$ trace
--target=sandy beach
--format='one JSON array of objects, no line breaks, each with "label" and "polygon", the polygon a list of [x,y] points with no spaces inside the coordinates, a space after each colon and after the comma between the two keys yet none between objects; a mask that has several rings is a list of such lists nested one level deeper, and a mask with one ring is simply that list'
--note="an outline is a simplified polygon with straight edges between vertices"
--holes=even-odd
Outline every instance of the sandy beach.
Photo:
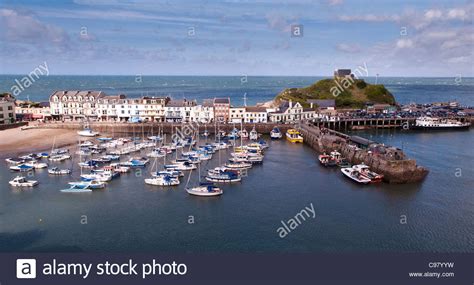
[{"label": "sandy beach", "polygon": [[54,142],[56,147],[68,146],[76,143],[78,138],[76,131],[72,130],[58,129],[34,129],[22,130],[18,128],[17,128],[0,131],[0,157],[3,158],[8,157],[40,151],[50,151]]}]

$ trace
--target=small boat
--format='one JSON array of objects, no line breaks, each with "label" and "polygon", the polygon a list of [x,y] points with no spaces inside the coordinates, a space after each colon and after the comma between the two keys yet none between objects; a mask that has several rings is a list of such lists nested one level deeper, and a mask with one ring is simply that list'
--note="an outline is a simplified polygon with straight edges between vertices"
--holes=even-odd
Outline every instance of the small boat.
[{"label": "small boat", "polygon": [[93,180],[92,181],[88,181],[72,182],[67,183],[72,186],[75,186],[90,189],[101,189],[105,187],[106,185],[106,183],[104,182]]},{"label": "small boat", "polygon": [[287,140],[293,143],[303,143],[303,138],[300,132],[295,129],[289,129],[286,134],[286,136]]},{"label": "small boat", "polygon": [[146,184],[160,186],[175,186],[180,184],[180,182],[178,178],[173,176],[167,175],[161,175],[159,176],[155,176],[151,178],[148,178],[144,180]]},{"label": "small boat", "polygon": [[205,130],[204,131],[201,135],[204,137],[208,137],[209,136],[209,132],[207,129]]},{"label": "small boat", "polygon": [[216,173],[209,173],[208,171],[208,175],[205,178],[207,181],[221,183],[228,183],[237,182],[241,181],[241,177],[238,172],[234,171],[222,171],[224,172]]},{"label": "small boat", "polygon": [[319,155],[318,158],[319,162],[324,166],[329,167],[335,166],[337,165],[337,161],[330,155],[324,153],[324,154]]},{"label": "small boat", "polygon": [[102,142],[105,142],[110,141],[114,138],[106,137],[100,137],[102,138],[98,138],[96,139]]},{"label": "small boat", "polygon": [[113,175],[110,173],[102,172],[98,172],[100,173],[84,174],[83,174],[80,176],[82,181],[92,181],[107,182],[112,180]]},{"label": "small boat", "polygon": [[14,180],[9,181],[9,184],[15,187],[32,187],[37,185],[38,183],[38,181],[32,180],[28,180],[24,177],[22,176],[18,176],[13,179]]},{"label": "small boat", "polygon": [[238,138],[239,138],[239,132],[237,128],[234,128],[227,136],[229,139],[234,140]]},{"label": "small boat", "polygon": [[272,139],[280,139],[282,138],[282,134],[278,127],[274,127],[270,133],[271,140]]},{"label": "small boat", "polygon": [[149,157],[154,158],[160,158],[165,156],[166,154],[165,152],[160,149],[155,149],[153,150],[149,153],[145,154]]},{"label": "small boat", "polygon": [[346,159],[342,158],[338,161],[338,164],[337,162],[338,167],[342,168],[346,168],[351,167],[351,165]]},{"label": "small boat", "polygon": [[122,173],[128,173],[130,171],[130,167],[126,166],[123,166],[118,163],[113,163],[109,165],[112,167],[113,167],[115,172]]},{"label": "small boat", "polygon": [[67,175],[72,173],[71,169],[60,169],[57,167],[53,167],[49,169],[48,168],[48,173],[52,175]]},{"label": "small boat", "polygon": [[50,162],[51,161],[58,162],[64,161],[71,158],[72,157],[68,154],[56,154],[58,155],[53,155],[49,157]]},{"label": "small boat", "polygon": [[371,182],[371,179],[364,175],[359,171],[352,168],[341,168],[341,171],[345,176],[358,183],[365,184],[367,184]]},{"label": "small boat", "polygon": [[162,171],[158,171],[154,173],[152,173],[153,178],[154,177],[166,175],[173,177],[183,177],[184,175],[185,174],[181,171],[177,170],[164,170]]},{"label": "small boat", "polygon": [[87,186],[79,185],[71,185],[71,187],[67,189],[60,190],[60,192],[67,193],[85,193],[92,192],[92,189],[88,188]]},{"label": "small boat", "polygon": [[[91,170],[92,173],[97,174],[103,174],[107,176],[110,176],[112,180],[113,179],[120,177],[120,171],[116,171],[116,168],[113,166],[104,166],[103,168],[99,169],[95,169]],[[97,179],[100,181],[101,181],[101,179]],[[105,180],[103,181],[107,181],[109,180]]]},{"label": "small boat", "polygon": [[199,186],[190,188],[186,188],[186,190],[189,194],[199,196],[207,196],[205,197],[214,196],[218,196],[223,194],[223,190],[218,187],[213,184],[215,183],[202,182]]},{"label": "small boat", "polygon": [[33,161],[26,162],[25,165],[33,167],[35,169],[41,169],[49,167],[47,163],[42,163],[35,160],[31,160]]},{"label": "small boat", "polygon": [[44,152],[43,153],[39,153],[36,155],[40,158],[49,158],[49,154]]},{"label": "small boat", "polygon": [[146,165],[149,161],[149,159],[145,158],[133,158],[129,160],[130,161],[120,163],[120,165],[125,166],[127,166],[133,168],[142,168],[146,166]]},{"label": "small boat", "polygon": [[14,164],[16,165],[21,164],[25,162],[25,160],[21,158],[6,158],[5,161],[10,164]]},{"label": "small boat", "polygon": [[18,164],[20,165],[15,165],[10,167],[10,170],[14,171],[25,172],[26,172],[34,170],[35,169],[31,166],[29,166],[25,164]]},{"label": "small boat", "polygon": [[69,153],[69,149],[61,148],[59,149],[54,149],[51,151],[51,155],[58,155],[65,154]]},{"label": "small boat", "polygon": [[100,158],[96,158],[92,159],[92,161],[97,163],[98,164],[110,163],[111,161],[111,159],[104,157],[98,157]]},{"label": "small boat", "polygon": [[88,128],[83,129],[85,130],[79,131],[76,133],[80,136],[89,137],[94,137],[100,134],[98,132],[94,132],[90,129]]},{"label": "small boat", "polygon": [[225,163],[225,167],[231,169],[235,169],[239,170],[244,169],[250,169],[252,166],[252,164],[247,162],[230,162],[226,164]]},{"label": "small boat", "polygon": [[360,165],[355,165],[351,168],[358,171],[363,175],[370,179],[372,183],[381,182],[383,179],[383,175],[378,174],[370,170],[368,166],[364,164],[358,164]]},{"label": "small boat", "polygon": [[82,168],[91,169],[97,167],[98,163],[92,160],[88,160],[90,161],[81,162],[77,164]]},{"label": "small boat", "polygon": [[188,161],[185,162],[168,165],[166,165],[163,167],[167,170],[173,170],[186,171],[196,169],[197,167],[196,165]]},{"label": "small boat", "polygon": [[94,145],[91,141],[84,141],[79,143],[79,147],[83,148],[86,147],[90,147]]},{"label": "small boat", "polygon": [[255,128],[254,126],[253,128],[249,134],[250,141],[251,140],[256,140],[254,141],[258,140],[259,135],[258,134],[258,133]]}]

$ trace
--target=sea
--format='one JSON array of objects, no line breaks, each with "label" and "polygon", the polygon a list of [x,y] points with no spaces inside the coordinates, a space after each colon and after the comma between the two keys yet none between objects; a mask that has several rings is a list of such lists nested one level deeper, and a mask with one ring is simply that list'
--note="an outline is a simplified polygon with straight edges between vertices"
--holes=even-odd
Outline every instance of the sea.
[{"label": "sea", "polygon": [[[474,167],[473,130],[458,131],[420,131],[386,130],[357,131],[352,133],[401,148],[420,165],[430,169],[429,174],[423,182],[403,185],[385,184],[358,185],[349,180],[337,169],[322,167],[317,160],[317,153],[306,145],[292,144],[284,140],[272,141],[264,135],[270,147],[265,153],[264,163],[251,168],[241,183],[221,184],[224,193],[221,197],[207,198],[191,196],[186,193],[185,186],[196,186],[206,170],[222,163],[229,157],[231,149],[214,154],[213,159],[201,164],[200,169],[186,174],[178,187],[164,187],[145,185],[144,181],[154,169],[162,167],[162,159],[150,163],[146,168],[126,174],[108,184],[106,189],[83,194],[68,194],[60,192],[68,183],[79,179],[78,159],[56,164],[61,167],[73,167],[72,176],[50,177],[45,170],[38,170],[29,176],[41,183],[32,189],[19,190],[10,187],[7,182],[18,174],[12,173],[5,162],[0,162],[0,252],[138,252],[225,253],[388,252],[472,252],[474,248]],[[52,91],[67,89],[103,90],[108,94],[124,93],[130,96],[154,95],[193,99],[229,97],[234,105],[243,104],[244,93],[248,104],[269,101],[283,88],[306,86],[320,78],[313,77],[144,77],[137,83],[134,76],[50,76],[41,78],[19,95],[37,101],[47,100]],[[464,105],[474,105],[474,80],[449,78],[370,78],[366,80],[385,84],[400,103],[446,101],[457,101]],[[300,212],[312,207],[316,215],[305,216],[282,237],[280,228],[289,225]],[[0,76],[1,91],[8,91],[16,76]]]}]

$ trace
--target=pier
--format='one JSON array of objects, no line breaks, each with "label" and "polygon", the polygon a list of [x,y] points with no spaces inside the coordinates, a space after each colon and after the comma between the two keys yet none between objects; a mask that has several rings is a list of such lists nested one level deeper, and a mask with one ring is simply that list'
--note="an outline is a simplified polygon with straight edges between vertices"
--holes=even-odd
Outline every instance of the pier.
[{"label": "pier", "polygon": [[303,135],[305,143],[314,149],[319,153],[327,153],[336,150],[352,164],[359,164],[363,163],[368,166],[374,171],[384,175],[384,181],[390,183],[412,183],[422,181],[428,173],[427,169],[417,165],[415,160],[407,157],[400,149],[393,147],[379,144],[357,136],[350,136],[337,131],[324,128],[320,128],[311,124],[301,124],[298,128]]},{"label": "pier", "polygon": [[[340,116],[337,116],[329,120],[317,120],[317,125],[321,127],[337,130],[350,130],[373,129],[400,128],[407,129],[411,129],[415,125],[416,117],[398,118],[356,118]],[[462,122],[469,122],[474,123],[474,116],[455,116],[453,117],[447,117],[447,119],[451,119],[456,120]]]}]

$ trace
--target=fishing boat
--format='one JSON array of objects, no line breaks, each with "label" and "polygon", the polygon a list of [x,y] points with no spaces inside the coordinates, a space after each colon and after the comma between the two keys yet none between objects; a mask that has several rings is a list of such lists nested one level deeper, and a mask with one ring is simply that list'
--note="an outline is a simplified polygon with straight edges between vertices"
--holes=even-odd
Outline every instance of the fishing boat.
[{"label": "fishing boat", "polygon": [[287,140],[293,143],[303,143],[303,138],[300,132],[295,129],[290,129],[286,132],[286,136]]},{"label": "fishing boat", "polygon": [[364,175],[359,171],[352,168],[341,168],[341,172],[347,177],[356,182],[362,184],[367,184],[371,182],[371,179]]},{"label": "fishing boat", "polygon": [[146,178],[145,181],[146,184],[160,186],[175,186],[180,184],[180,182],[178,178],[170,175],[158,175],[160,176],[155,176],[150,178]]},{"label": "fishing boat", "polygon": [[81,187],[89,189],[100,189],[105,188],[106,184],[105,182],[94,180],[90,181],[86,181],[72,182],[67,183],[70,185],[73,186]]},{"label": "fishing boat", "polygon": [[250,140],[256,140],[254,141],[258,140],[259,135],[258,134],[258,133],[255,128],[254,126],[253,129],[250,131],[249,136]]},{"label": "fishing boat", "polygon": [[88,128],[84,128],[86,129],[77,132],[77,133],[79,136],[90,137],[94,137],[99,135],[99,133],[97,132],[95,132]]},{"label": "fishing boat", "polygon": [[282,138],[282,134],[278,127],[275,126],[270,133],[271,140],[272,139],[280,139]]},{"label": "fishing boat", "polygon": [[25,164],[18,164],[20,165],[15,165],[10,167],[10,170],[14,171],[25,172],[26,172],[34,170],[35,169],[31,166],[29,166]]},{"label": "fishing boat", "polygon": [[364,164],[358,164],[360,165],[355,165],[351,168],[358,171],[363,175],[370,179],[372,183],[381,182],[383,179],[383,175],[378,174],[370,170],[368,166]]},{"label": "fishing boat", "polygon": [[71,169],[61,169],[57,167],[53,167],[49,169],[48,168],[48,173],[52,175],[67,175],[72,173]]},{"label": "fishing boat", "polygon": [[24,177],[22,176],[18,176],[13,179],[14,180],[9,181],[9,184],[15,187],[32,187],[37,185],[38,183],[38,181],[32,180],[28,180]]},{"label": "fishing boat", "polygon": [[218,196],[223,194],[223,190],[216,186],[212,183],[207,182],[203,182],[198,185],[200,186],[190,188],[186,188],[186,190],[189,194],[197,196],[203,196],[207,197],[214,196]]}]

